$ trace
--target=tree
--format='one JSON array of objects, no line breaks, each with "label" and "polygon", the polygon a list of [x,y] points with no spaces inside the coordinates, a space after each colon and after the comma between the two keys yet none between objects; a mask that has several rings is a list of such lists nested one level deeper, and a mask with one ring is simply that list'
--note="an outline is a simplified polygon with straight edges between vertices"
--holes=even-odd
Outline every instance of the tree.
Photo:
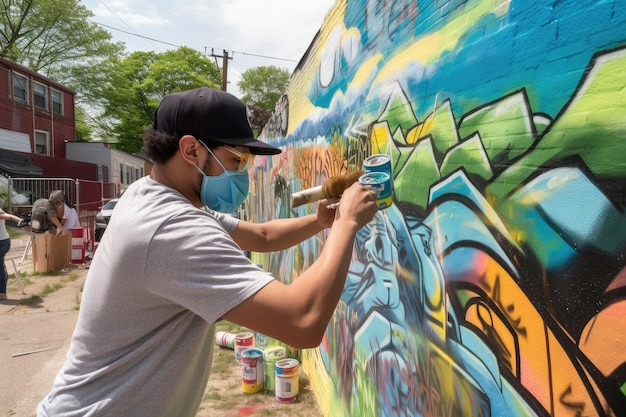
[{"label": "tree", "polygon": [[[289,82],[290,74],[288,70],[279,68],[274,66],[263,66],[250,69],[242,73],[241,79],[237,84],[241,92],[245,95],[240,99],[252,109],[258,108],[255,115],[251,120],[254,129],[260,130],[269,118],[276,104],[284,92]],[[259,111],[258,109],[267,111],[265,112]]]},{"label": "tree", "polygon": [[272,111],[263,109],[255,105],[248,105],[249,113],[249,120],[255,134],[258,135],[272,115]]},{"label": "tree", "polygon": [[142,146],[142,137],[144,129],[153,123],[154,113],[162,97],[166,94],[204,86],[220,88],[221,80],[221,72],[210,59],[192,48],[181,47],[176,50],[167,51],[162,53],[148,52],[135,52],[124,58],[113,60],[108,80],[104,85],[101,93],[104,100],[104,111],[102,119],[104,130],[110,133],[115,141],[113,147],[129,152],[139,152]]},{"label": "tree", "polygon": [[110,33],[87,20],[94,15],[77,0],[0,0],[1,7],[0,18],[0,55],[14,62],[21,64],[54,80],[61,82],[61,78],[70,78],[76,68],[93,68],[94,63],[98,63],[107,58],[121,53],[125,47],[120,43],[112,43]]},{"label": "tree", "polygon": [[88,142],[93,132],[93,130],[89,123],[87,123],[85,113],[79,107],[75,107],[75,133],[76,131],[75,140],[78,142]]}]

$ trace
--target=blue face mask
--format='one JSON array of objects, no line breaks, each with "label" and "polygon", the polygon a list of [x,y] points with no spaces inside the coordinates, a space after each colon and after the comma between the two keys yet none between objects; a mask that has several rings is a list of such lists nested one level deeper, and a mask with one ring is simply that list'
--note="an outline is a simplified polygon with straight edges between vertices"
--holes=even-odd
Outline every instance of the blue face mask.
[{"label": "blue face mask", "polygon": [[228,214],[233,213],[239,208],[247,196],[249,188],[249,177],[247,172],[241,174],[234,170],[226,170],[220,161],[209,148],[202,144],[215,159],[224,171],[219,176],[207,176],[196,164],[196,168],[203,176],[200,194],[200,199],[203,204],[211,209],[219,212]]}]

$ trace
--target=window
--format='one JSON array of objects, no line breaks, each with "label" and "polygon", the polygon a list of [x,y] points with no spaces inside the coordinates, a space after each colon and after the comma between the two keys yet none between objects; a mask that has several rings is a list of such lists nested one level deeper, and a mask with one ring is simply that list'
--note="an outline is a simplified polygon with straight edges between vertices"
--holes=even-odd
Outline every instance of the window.
[{"label": "window", "polygon": [[47,86],[37,82],[33,82],[34,98],[34,103],[35,107],[44,110],[48,111],[48,88]]},{"label": "window", "polygon": [[63,103],[63,93],[57,90],[52,89],[52,109],[54,114],[63,116],[62,115],[64,114]]},{"label": "window", "polygon": [[49,136],[48,132],[42,131],[35,131],[35,154],[49,155]]},{"label": "window", "polygon": [[28,103],[28,79],[20,74],[13,73],[13,95],[15,100],[24,103]]}]

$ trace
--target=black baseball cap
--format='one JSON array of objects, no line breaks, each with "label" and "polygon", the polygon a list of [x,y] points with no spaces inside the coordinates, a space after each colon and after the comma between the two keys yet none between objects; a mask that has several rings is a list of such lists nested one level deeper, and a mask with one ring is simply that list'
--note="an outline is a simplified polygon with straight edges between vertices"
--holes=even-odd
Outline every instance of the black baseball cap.
[{"label": "black baseball cap", "polygon": [[248,115],[248,110],[245,104],[233,95],[227,92],[207,87],[201,87],[195,89],[164,95],[155,113],[154,129],[172,134],[191,135],[200,140],[235,146],[249,147],[251,153],[259,155],[273,155],[281,153],[280,149],[254,138]]}]

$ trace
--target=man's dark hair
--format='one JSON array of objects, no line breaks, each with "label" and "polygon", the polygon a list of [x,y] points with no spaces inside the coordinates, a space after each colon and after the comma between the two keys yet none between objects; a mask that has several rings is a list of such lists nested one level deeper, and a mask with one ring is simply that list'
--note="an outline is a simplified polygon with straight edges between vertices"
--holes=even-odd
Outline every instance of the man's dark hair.
[{"label": "man's dark hair", "polygon": [[[182,136],[179,134],[172,134],[160,131],[156,131],[151,126],[144,130],[143,141],[143,149],[147,156],[155,163],[165,163],[174,156],[179,147],[179,142]],[[206,144],[211,149],[222,145],[218,143],[205,139],[201,141]]]},{"label": "man's dark hair", "polygon": [[182,136],[178,134],[172,134],[160,131],[156,131],[151,126],[145,129],[143,137],[143,150],[154,163],[165,163],[178,151],[179,141]]}]

